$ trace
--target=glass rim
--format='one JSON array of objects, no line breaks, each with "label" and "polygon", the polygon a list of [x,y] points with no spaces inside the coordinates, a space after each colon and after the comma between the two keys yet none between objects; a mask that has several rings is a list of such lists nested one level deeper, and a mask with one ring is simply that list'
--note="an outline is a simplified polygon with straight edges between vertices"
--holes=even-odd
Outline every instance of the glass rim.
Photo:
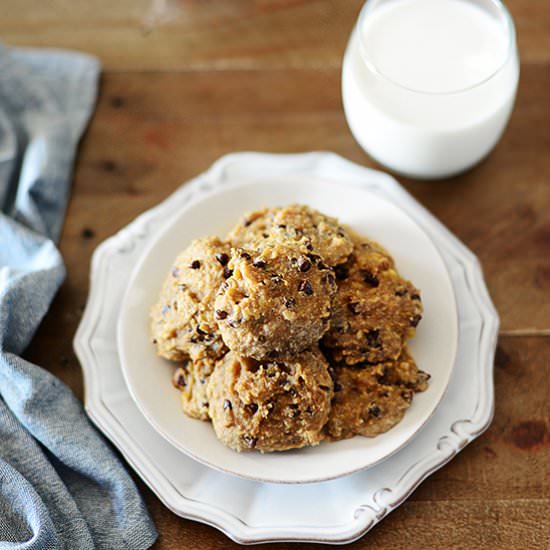
[{"label": "glass rim", "polygon": [[496,8],[503,20],[506,28],[507,40],[507,51],[501,63],[486,77],[470,85],[452,90],[446,91],[431,91],[414,88],[404,85],[389,77],[372,62],[365,50],[365,46],[361,29],[365,20],[368,16],[370,0],[367,0],[363,6],[358,17],[356,28],[358,36],[360,55],[363,61],[374,74],[382,78],[398,88],[419,94],[435,96],[452,95],[462,93],[478,87],[493,79],[508,63],[516,48],[516,33],[514,23],[510,12],[501,0],[485,0]]}]

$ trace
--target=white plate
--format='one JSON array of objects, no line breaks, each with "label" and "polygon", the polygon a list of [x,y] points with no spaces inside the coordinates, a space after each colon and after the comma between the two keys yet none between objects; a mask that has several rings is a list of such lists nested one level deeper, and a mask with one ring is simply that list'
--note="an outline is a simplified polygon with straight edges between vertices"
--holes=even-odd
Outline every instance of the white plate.
[{"label": "white plate", "polygon": [[[85,407],[91,419],[119,450],[128,462],[168,508],[178,515],[214,526],[236,541],[244,544],[271,541],[301,541],[347,543],[361,537],[406,499],[422,480],[445,464],[489,426],[494,406],[493,363],[498,327],[498,317],[490,300],[476,257],[389,176],[354,164],[330,153],[313,153],[294,155],[275,155],[255,153],[239,153],[224,157],[205,173],[183,186],[164,202],[140,216],[122,231],[99,246],[92,258],[90,296],[73,343],[85,376]],[[340,479],[316,484],[278,485],[244,480],[210,469],[177,450],[153,429],[132,400],[122,374],[116,341],[116,329],[122,299],[131,271],[162,227],[191,201],[230,180],[260,177],[267,173],[274,175],[302,175],[332,180],[364,187],[396,204],[422,226],[438,248],[448,268],[457,302],[459,339],[455,365],[448,388],[436,413],[407,445],[386,460],[368,469]]]},{"label": "white plate", "polygon": [[[457,315],[451,282],[442,258],[426,233],[405,213],[393,203],[371,191],[344,183],[300,176],[280,176],[248,181],[229,181],[180,210],[155,237],[133,272],[120,312],[118,331],[118,347],[124,375],[135,402],[154,428],[177,448],[203,463],[222,471],[253,480],[289,483],[315,482],[336,478],[373,465],[401,448],[431,416],[447,387],[455,357],[457,336]],[[324,443],[316,447],[281,453],[262,454],[258,452],[238,453],[224,446],[215,436],[211,424],[187,417],[181,410],[179,394],[170,383],[174,364],[155,356],[155,347],[151,344],[149,310],[158,297],[161,286],[177,254],[195,238],[212,234],[223,237],[245,212],[263,207],[289,204],[295,202],[306,204],[337,218],[361,234],[375,239],[390,251],[400,272],[422,290],[424,313],[417,335],[412,342],[411,350],[420,368],[432,374],[427,392],[416,395],[403,420],[388,432],[375,438],[358,437],[335,443]]]}]

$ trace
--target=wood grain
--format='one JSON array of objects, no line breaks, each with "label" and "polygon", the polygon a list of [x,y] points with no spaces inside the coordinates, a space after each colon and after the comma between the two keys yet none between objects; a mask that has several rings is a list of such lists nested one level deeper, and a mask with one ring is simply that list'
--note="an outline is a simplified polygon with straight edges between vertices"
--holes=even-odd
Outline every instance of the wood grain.
[{"label": "wood grain", "polygon": [[[208,0],[132,0],[76,2],[72,0],[1,0],[0,34],[7,43],[75,48],[99,55],[105,68],[97,110],[79,151],[72,196],[60,245],[69,274],[26,355],[61,378],[82,398],[82,373],[72,350],[72,340],[87,298],[90,257],[96,245],[175,190],[183,182],[207,168],[217,157],[235,150],[291,151],[332,150],[360,163],[377,167],[352,140],[342,113],[340,99],[340,62],[348,36],[362,2],[358,0]],[[550,5],[548,0],[510,0],[507,4],[516,20],[523,66],[517,104],[508,129],[494,152],[474,170],[450,180],[429,183],[401,180],[405,187],[478,255],[502,322],[495,372],[496,398],[495,419],[489,430],[441,470],[425,481],[406,503],[352,547],[359,548],[550,548],[550,438],[549,434],[550,278]],[[137,479],[160,532],[157,549],[203,548],[222,549],[238,547],[215,529],[176,517]],[[291,545],[267,546],[280,549]]]},{"label": "wood grain", "polygon": [[[224,69],[249,69],[338,67],[348,38],[364,0],[150,0],[94,0],[76,3],[72,0],[1,0],[0,34],[2,40],[13,45],[62,47],[83,50],[101,57],[106,70],[126,71],[130,70],[171,71],[193,68]],[[550,60],[550,31],[547,0],[509,0],[507,4],[515,20],[522,61],[539,63]]]}]

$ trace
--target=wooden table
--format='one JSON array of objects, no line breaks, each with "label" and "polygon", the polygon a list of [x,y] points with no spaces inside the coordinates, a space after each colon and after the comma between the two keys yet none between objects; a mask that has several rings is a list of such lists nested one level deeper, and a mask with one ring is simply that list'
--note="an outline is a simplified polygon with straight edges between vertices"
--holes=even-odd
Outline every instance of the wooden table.
[{"label": "wooden table", "polygon": [[[98,106],[77,158],[72,197],[60,246],[68,268],[67,279],[26,355],[66,381],[79,397],[83,394],[81,370],[72,350],[72,340],[87,297],[90,257],[96,245],[172,192],[182,182],[205,169],[223,153],[240,150],[287,151],[331,150],[362,164],[376,166],[355,143],[346,126],[340,101],[340,64],[346,41],[362,2],[358,0],[155,0],[79,1],[1,0],[0,37],[10,44],[75,48],[100,56],[104,69]],[[406,188],[479,256],[502,323],[495,367],[496,411],[492,427],[441,470],[425,481],[409,500],[354,546],[358,548],[546,548],[550,547],[550,422],[548,405],[550,368],[550,2],[546,0],[509,0],[517,27],[523,67],[516,108],[504,137],[490,157],[473,171],[447,181],[429,183],[401,180]],[[237,547],[215,529],[174,516],[138,481],[160,533],[156,549]]]}]

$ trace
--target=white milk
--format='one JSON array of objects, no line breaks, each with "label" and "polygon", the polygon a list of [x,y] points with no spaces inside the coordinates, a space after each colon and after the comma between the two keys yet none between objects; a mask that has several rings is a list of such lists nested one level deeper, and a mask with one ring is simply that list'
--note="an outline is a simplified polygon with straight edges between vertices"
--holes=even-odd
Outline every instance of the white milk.
[{"label": "white milk", "polygon": [[344,108],[350,129],[361,146],[373,157],[391,169],[409,176],[427,178],[445,177],[462,171],[474,165],[490,152],[503,132],[513,107],[519,74],[513,22],[498,0],[369,0],[365,6],[350,40],[343,62],[342,88]]}]

